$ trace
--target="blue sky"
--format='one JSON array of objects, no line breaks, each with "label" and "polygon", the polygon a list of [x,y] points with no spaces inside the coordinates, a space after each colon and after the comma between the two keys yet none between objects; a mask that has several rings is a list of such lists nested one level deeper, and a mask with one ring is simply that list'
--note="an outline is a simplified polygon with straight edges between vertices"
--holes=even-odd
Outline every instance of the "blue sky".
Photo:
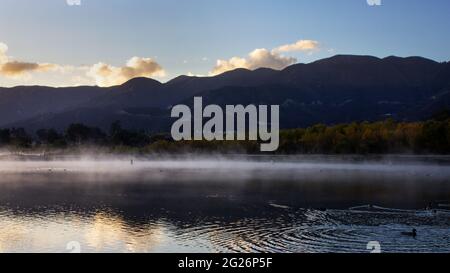
[{"label": "blue sky", "polygon": [[[383,57],[391,55],[406,56],[419,55],[439,61],[450,61],[450,0],[382,0],[382,6],[369,6],[365,0],[170,0],[81,0],[80,6],[70,6],[63,0],[0,0],[0,59],[4,64],[15,62],[15,66],[5,66],[4,73],[0,73],[0,86],[41,84],[59,86],[86,84],[112,85],[136,75],[143,75],[165,81],[182,74],[207,75],[241,66],[251,69],[264,64],[278,68],[296,62],[309,62],[337,54],[362,54]],[[300,48],[274,53],[275,49],[301,40],[314,41],[317,48],[304,50]],[[267,52],[255,52],[255,61],[248,54],[263,47]],[[222,66],[217,70],[217,60],[223,60]],[[134,61],[127,63],[132,57],[137,57]]]}]

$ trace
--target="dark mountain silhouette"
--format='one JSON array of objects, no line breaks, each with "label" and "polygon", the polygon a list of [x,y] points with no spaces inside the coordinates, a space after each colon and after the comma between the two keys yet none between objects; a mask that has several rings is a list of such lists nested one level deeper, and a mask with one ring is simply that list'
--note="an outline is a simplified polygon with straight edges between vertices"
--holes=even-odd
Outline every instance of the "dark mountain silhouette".
[{"label": "dark mountain silhouette", "polygon": [[382,59],[370,56],[339,55],[307,64],[295,64],[281,71],[269,69],[258,69],[254,71],[239,69],[211,77],[197,77],[181,76],[163,84],[155,80],[144,78],[132,79],[122,85],[108,88],[88,87],[65,88],[57,89],[42,87],[20,87],[9,89],[0,89],[1,118],[0,126],[13,127],[22,127],[32,130],[51,127],[62,129],[75,121],[106,129],[116,120],[122,121],[123,127],[153,131],[168,131],[171,125],[170,107],[178,103],[191,104],[193,96],[202,96],[206,105],[212,103],[221,105],[232,104],[277,104],[281,106],[282,127],[286,128],[307,126],[317,123],[334,124],[344,122],[385,119],[389,117],[408,121],[425,119],[437,112],[450,108],[450,63],[440,63],[420,57],[401,58],[393,56]]},{"label": "dark mountain silhouette", "polygon": [[46,113],[59,113],[71,107],[75,107],[87,102],[96,97],[100,96],[109,92],[108,88],[91,87],[85,86],[66,88],[57,88],[38,86],[20,86],[12,88],[0,88],[0,126],[28,119]]}]

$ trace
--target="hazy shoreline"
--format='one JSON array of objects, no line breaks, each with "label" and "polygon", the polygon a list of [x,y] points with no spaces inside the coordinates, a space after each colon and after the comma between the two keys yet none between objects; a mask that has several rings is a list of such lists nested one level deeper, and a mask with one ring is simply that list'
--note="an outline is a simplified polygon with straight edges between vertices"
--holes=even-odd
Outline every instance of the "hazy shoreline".
[{"label": "hazy shoreline", "polygon": [[306,162],[351,162],[355,163],[366,162],[385,162],[390,164],[414,162],[445,164],[450,164],[450,155],[428,154],[416,155],[418,154],[371,154],[367,155],[357,154],[345,154],[341,155],[329,154],[291,154],[287,155],[281,154],[259,154],[231,153],[227,154],[217,153],[150,153],[146,154],[134,153],[119,153],[100,151],[102,152],[89,152],[89,149],[83,149],[77,152],[73,152],[69,153],[65,151],[59,152],[0,152],[0,163],[6,161],[54,161],[81,160],[90,159],[96,161],[114,160],[123,161],[128,161],[132,160],[139,161],[166,160],[196,160],[200,159],[215,160],[237,160],[283,162],[289,161]]}]

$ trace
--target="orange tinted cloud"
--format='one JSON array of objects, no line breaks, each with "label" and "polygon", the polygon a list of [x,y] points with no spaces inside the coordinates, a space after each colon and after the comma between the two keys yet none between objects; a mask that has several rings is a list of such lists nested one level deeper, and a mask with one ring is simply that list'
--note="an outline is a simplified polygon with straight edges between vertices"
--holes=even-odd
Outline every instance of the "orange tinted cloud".
[{"label": "orange tinted cloud", "polygon": [[118,67],[103,63],[98,63],[91,66],[67,66],[55,64],[20,61],[14,60],[7,55],[8,47],[5,43],[0,43],[0,76],[2,76],[18,80],[28,80],[32,77],[31,73],[42,72],[53,72],[48,75],[55,77],[70,77],[73,82],[87,84],[95,83],[100,86],[109,86],[118,85],[136,77],[165,77],[165,71],[160,64],[150,58],[132,57],[123,67]]},{"label": "orange tinted cloud", "polygon": [[121,67],[117,67],[103,63],[98,63],[92,66],[88,72],[87,75],[95,80],[96,84],[103,87],[108,86],[119,85],[133,78],[138,77],[163,77],[166,75],[165,71],[157,62],[150,58],[133,57],[127,62],[125,66]]},{"label": "orange tinted cloud", "polygon": [[284,68],[297,62],[297,59],[290,57],[286,57],[279,54],[275,52],[270,51],[266,49],[256,49],[250,53],[247,58],[234,57],[228,60],[218,60],[216,65],[210,73],[210,75],[217,75],[227,71],[233,70],[239,68],[244,68],[252,70],[263,67],[275,69],[279,70]]},{"label": "orange tinted cloud", "polygon": [[319,49],[319,42],[312,40],[300,40],[296,42],[297,43],[282,45],[272,51],[277,52],[286,52],[305,51],[311,51]]},{"label": "orange tinted cloud", "polygon": [[0,75],[8,77],[19,78],[22,76],[27,76],[29,72],[44,72],[49,70],[58,68],[58,65],[46,63],[25,62],[13,60],[7,55],[8,47],[5,43],[0,43]]},{"label": "orange tinted cloud", "polygon": [[15,77],[23,75],[29,72],[44,72],[49,70],[54,69],[58,66],[57,65],[44,63],[44,64],[35,63],[23,62],[13,61],[11,62],[7,62],[1,65],[0,66],[0,74],[5,75],[3,76]]},{"label": "orange tinted cloud", "polygon": [[284,69],[284,68],[297,62],[297,59],[292,57],[283,56],[282,53],[300,51],[307,52],[311,52],[319,49],[319,42],[311,40],[300,40],[295,43],[283,45],[271,50],[263,49],[256,49],[250,53],[246,58],[237,57],[233,57],[228,60],[217,60],[216,65],[210,73],[210,75],[216,75],[239,68],[244,68],[252,70],[259,68],[270,68],[278,70]]}]

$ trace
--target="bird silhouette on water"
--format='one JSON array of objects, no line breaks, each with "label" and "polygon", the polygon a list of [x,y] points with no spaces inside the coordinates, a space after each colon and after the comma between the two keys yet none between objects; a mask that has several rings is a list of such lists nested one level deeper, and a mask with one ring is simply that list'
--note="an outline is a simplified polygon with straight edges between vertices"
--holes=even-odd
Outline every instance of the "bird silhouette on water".
[{"label": "bird silhouette on water", "polygon": [[403,232],[401,233],[402,235],[411,237],[416,238],[417,236],[417,230],[415,229],[413,229],[412,232]]}]

